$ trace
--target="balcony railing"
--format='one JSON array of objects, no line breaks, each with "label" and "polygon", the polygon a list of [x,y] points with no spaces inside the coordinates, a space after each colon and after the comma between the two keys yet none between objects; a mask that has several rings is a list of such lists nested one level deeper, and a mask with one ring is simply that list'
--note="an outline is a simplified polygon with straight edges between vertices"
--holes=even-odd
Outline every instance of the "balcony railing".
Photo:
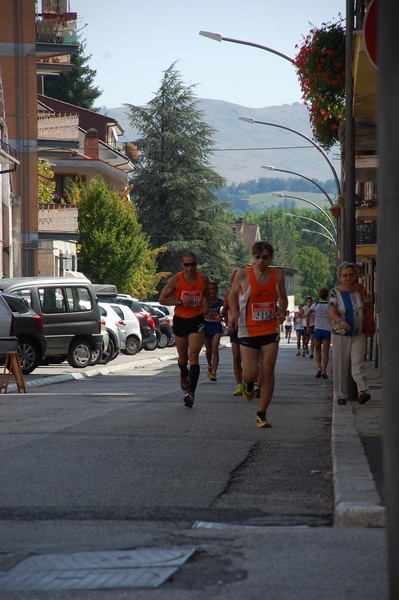
[{"label": "balcony railing", "polygon": [[44,114],[38,114],[38,139],[78,141],[78,135],[79,116],[75,113],[46,113]]},{"label": "balcony railing", "polygon": [[77,45],[77,13],[64,13],[62,16],[55,13],[41,13],[36,22],[36,41],[41,43],[66,44]]},{"label": "balcony railing", "polygon": [[356,223],[356,245],[369,245],[377,243],[377,221],[364,221]]},{"label": "balcony railing", "polygon": [[38,232],[53,232],[74,233],[78,233],[78,208],[73,205],[55,205],[46,205],[39,205],[38,214]]}]

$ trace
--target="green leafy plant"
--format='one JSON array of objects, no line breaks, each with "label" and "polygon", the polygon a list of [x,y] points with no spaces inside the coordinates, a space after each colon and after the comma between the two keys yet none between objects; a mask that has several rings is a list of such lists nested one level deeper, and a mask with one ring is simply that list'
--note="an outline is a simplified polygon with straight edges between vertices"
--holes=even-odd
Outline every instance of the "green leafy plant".
[{"label": "green leafy plant", "polygon": [[320,28],[313,27],[304,40],[295,59],[295,65],[299,78],[304,102],[310,113],[310,119],[314,138],[325,150],[329,150],[338,140],[338,130],[345,117],[345,31],[341,16],[337,22],[323,23]]}]

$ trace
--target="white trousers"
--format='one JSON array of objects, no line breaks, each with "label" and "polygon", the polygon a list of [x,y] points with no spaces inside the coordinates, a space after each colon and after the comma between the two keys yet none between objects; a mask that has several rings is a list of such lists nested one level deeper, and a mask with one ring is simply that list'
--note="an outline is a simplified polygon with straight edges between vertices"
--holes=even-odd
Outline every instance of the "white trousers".
[{"label": "white trousers", "polygon": [[343,399],[348,399],[349,393],[349,375],[350,371],[353,378],[356,383],[358,392],[367,391],[368,387],[366,379],[365,361],[366,345],[366,339],[365,335],[353,336],[332,335],[333,357],[333,378],[334,400]]}]

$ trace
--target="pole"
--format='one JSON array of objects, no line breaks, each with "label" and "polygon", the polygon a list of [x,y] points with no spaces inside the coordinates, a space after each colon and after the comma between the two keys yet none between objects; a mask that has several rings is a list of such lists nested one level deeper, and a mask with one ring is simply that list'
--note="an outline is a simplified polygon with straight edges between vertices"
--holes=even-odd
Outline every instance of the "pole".
[{"label": "pole", "polygon": [[378,183],[379,197],[378,241],[379,295],[381,300],[380,332],[383,381],[384,465],[387,517],[388,551],[388,563],[390,594],[390,600],[397,600],[399,596],[399,441],[397,429],[399,421],[399,391],[397,379],[397,373],[399,362],[399,347],[397,337],[390,321],[390,316],[396,313],[399,295],[399,279],[398,275],[399,249],[397,242],[399,217],[399,170],[397,166],[397,159],[399,152],[399,124],[397,110],[399,99],[399,82],[398,78],[399,48],[397,41],[397,25],[399,18],[399,4],[384,0],[379,0],[378,11],[377,51],[379,68],[378,75],[378,153],[380,160]]},{"label": "pole", "polygon": [[288,61],[295,66],[295,61],[287,55],[276,50],[260,44],[232,38],[222,36],[221,34],[204,31],[200,31],[199,35],[221,42],[224,41],[254,47],[272,53]]},{"label": "pole", "polygon": [[323,213],[323,214],[327,219],[330,223],[332,227],[335,234],[336,235],[337,234],[337,230],[335,225],[332,219],[326,211],[317,204],[314,202],[305,198],[299,197],[297,196],[280,193],[272,193],[273,196],[284,198],[289,198],[299,200],[307,203],[310,204]]},{"label": "pole", "polygon": [[332,163],[327,155],[321,147],[311,138],[301,132],[289,127],[283,125],[272,123],[267,122],[259,121],[251,117],[241,116],[238,119],[255,124],[260,124],[268,126],[275,127],[289,131],[298,135],[309,142],[311,144],[318,150],[327,162],[333,174],[337,190],[338,198],[341,194],[341,189],[339,179],[335,169]]},{"label": "pole", "polygon": [[332,207],[333,203],[333,202],[328,194],[317,182],[312,179],[307,177],[307,176],[294,172],[282,169],[276,168],[272,166],[266,165],[262,165],[262,168],[273,171],[282,172],[294,175],[302,178],[312,183],[313,184],[325,195],[329,202]]}]

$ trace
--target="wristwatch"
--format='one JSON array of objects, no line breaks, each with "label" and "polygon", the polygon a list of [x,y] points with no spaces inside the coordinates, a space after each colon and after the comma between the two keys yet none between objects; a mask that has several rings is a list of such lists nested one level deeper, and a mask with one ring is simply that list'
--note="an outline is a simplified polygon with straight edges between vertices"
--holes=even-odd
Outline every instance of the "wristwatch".
[{"label": "wristwatch", "polygon": [[183,302],[181,300],[177,302],[176,306],[183,306]]}]

